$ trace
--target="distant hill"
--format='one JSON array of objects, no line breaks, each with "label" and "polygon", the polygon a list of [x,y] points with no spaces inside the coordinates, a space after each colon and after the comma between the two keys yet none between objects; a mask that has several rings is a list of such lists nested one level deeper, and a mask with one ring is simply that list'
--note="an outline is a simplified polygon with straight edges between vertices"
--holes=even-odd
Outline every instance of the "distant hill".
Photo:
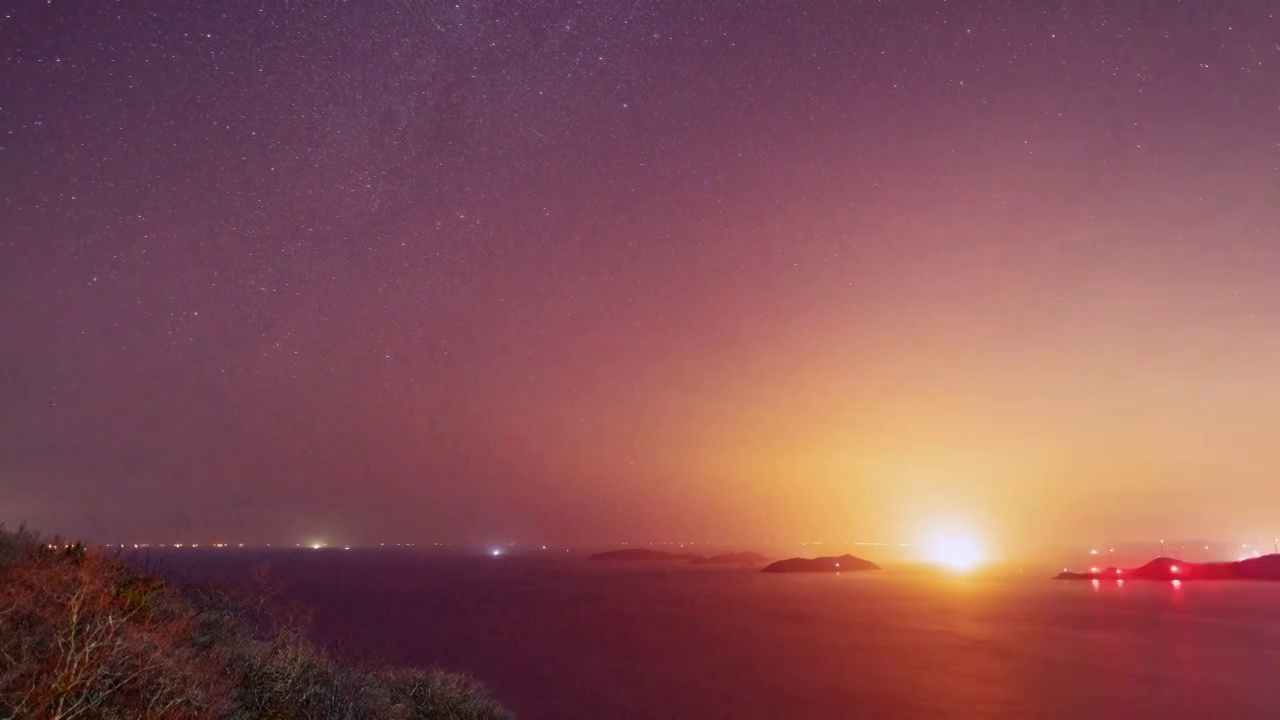
[{"label": "distant hill", "polygon": [[690,561],[699,557],[692,553],[674,553],[644,548],[628,548],[598,553],[590,556],[589,560],[628,561]]},{"label": "distant hill", "polygon": [[1234,562],[1212,563],[1194,563],[1166,557],[1157,558],[1139,567],[1127,569],[1111,567],[1100,569],[1096,572],[1073,572],[1065,571],[1057,575],[1055,579],[1124,579],[1147,580],[1257,580],[1280,581],[1280,555],[1271,554]]},{"label": "distant hill", "polygon": [[752,565],[763,564],[769,560],[766,556],[753,552],[733,552],[704,557],[696,557],[690,560],[689,564],[704,565]]},{"label": "distant hill", "polygon": [[879,566],[867,560],[853,556],[849,554],[839,556],[811,558],[792,558],[775,562],[763,568],[763,572],[780,573],[813,572],[849,572],[873,570],[880,570]]}]

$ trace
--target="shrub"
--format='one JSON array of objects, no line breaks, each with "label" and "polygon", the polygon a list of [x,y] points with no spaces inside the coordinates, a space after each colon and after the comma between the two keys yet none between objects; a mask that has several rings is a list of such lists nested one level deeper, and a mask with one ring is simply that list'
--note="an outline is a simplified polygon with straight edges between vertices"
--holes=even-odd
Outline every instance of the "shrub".
[{"label": "shrub", "polygon": [[212,719],[441,720],[497,720],[511,717],[479,684],[463,676],[434,670],[384,669],[343,666],[308,640],[295,616],[267,620],[264,602],[250,603],[210,588],[179,588],[81,546],[42,541],[28,531],[6,532],[0,527],[0,716],[47,720],[86,718]]}]

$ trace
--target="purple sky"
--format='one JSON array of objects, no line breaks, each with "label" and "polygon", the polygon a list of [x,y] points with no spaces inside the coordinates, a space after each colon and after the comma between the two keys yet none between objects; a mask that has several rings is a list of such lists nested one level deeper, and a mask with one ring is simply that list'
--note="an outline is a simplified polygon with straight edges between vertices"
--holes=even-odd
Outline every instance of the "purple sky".
[{"label": "purple sky", "polygon": [[1280,374],[1280,8],[1269,2],[382,2],[18,2],[3,10],[0,91],[0,519],[112,542],[505,541],[912,539],[951,525],[995,541],[1034,533],[1054,542],[1151,535],[1268,536],[1280,530],[1280,447],[1274,440]]}]

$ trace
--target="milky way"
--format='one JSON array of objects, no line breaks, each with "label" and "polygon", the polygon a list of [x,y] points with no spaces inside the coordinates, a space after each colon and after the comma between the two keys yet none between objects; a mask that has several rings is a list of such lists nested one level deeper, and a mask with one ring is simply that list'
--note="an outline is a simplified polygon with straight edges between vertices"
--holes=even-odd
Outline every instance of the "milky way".
[{"label": "milky way", "polygon": [[[1081,528],[1053,510],[1095,508],[1088,531],[1272,531],[1280,458],[1267,431],[1280,400],[1280,9],[1268,2],[746,2],[125,2],[14,2],[3,11],[0,127],[0,519],[120,541],[486,540],[785,539],[846,533],[908,539],[920,523],[952,512],[1007,533],[1032,527],[1067,537]],[[1216,501],[1196,494],[1213,476]]]}]

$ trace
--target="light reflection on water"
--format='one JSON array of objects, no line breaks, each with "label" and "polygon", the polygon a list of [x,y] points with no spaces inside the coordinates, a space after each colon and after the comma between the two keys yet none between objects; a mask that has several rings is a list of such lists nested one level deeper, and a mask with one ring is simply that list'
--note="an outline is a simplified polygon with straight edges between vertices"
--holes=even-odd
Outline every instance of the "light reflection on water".
[{"label": "light reflection on water", "polygon": [[[1280,583],[1066,582],[1030,576],[959,576],[896,572],[780,576],[739,569],[625,565],[504,558],[504,562],[400,556],[377,557],[354,552],[304,555],[272,563],[294,597],[316,608],[316,633],[363,655],[466,670],[485,680],[522,718],[792,718],[903,717],[1075,718],[1079,717],[1270,718],[1280,703],[1274,668],[1280,667]],[[221,560],[223,567],[186,568],[193,574],[234,576],[250,562]]]}]

